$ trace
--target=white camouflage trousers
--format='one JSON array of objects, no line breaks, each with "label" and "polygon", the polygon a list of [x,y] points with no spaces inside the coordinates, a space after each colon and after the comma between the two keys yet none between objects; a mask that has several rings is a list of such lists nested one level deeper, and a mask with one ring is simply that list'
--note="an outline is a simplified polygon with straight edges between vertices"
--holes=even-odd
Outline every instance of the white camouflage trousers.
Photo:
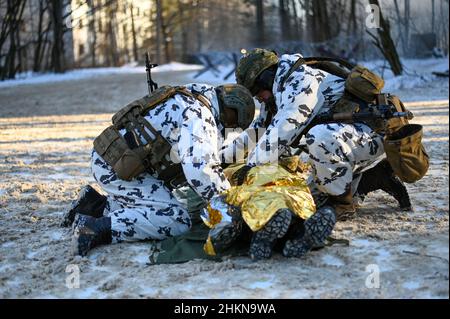
[{"label": "white camouflage trousers", "polygon": [[314,183],[318,190],[329,195],[339,196],[343,194],[351,188],[355,191],[353,182],[356,175],[372,167],[385,158],[385,154],[383,144],[383,137],[375,132],[367,126],[363,124],[350,124],[334,123],[314,126],[302,139],[301,144],[306,144],[309,154],[309,161],[312,166]]},{"label": "white camouflage trousers", "polygon": [[93,175],[98,184],[107,194],[107,204],[103,215],[111,218],[112,238],[113,243],[125,241],[133,241],[155,239],[161,240],[169,237],[176,236],[188,231],[191,226],[191,221],[188,213],[185,207],[179,202],[175,198],[169,190],[164,186],[163,182],[155,178],[149,174],[144,174],[130,181],[125,181],[118,178],[110,166],[93,150],[91,167]]}]

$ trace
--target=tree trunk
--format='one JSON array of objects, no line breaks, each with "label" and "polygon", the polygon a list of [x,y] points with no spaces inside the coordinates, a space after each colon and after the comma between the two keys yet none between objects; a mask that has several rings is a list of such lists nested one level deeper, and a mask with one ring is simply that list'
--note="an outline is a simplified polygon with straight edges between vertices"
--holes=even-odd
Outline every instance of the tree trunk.
[{"label": "tree trunk", "polygon": [[369,0],[369,3],[376,6],[381,10],[379,11],[380,17],[380,26],[381,27],[377,28],[378,38],[374,35],[372,33],[368,32],[374,39],[374,43],[380,50],[390,65],[393,73],[397,76],[402,74],[403,68],[398,55],[396,47],[392,39],[390,32],[390,26],[388,21],[384,19],[378,0]]},{"label": "tree trunk", "polygon": [[435,25],[435,0],[431,0],[432,12],[432,33],[435,33],[436,30]]},{"label": "tree trunk", "polygon": [[288,4],[287,0],[279,0],[279,17],[280,21],[281,39],[284,40],[290,40],[291,38],[291,30],[290,17],[288,8]]},{"label": "tree trunk", "polygon": [[295,0],[291,0],[291,5],[293,9],[294,25],[294,30],[293,39],[298,40],[298,39],[302,39],[303,37],[301,26],[300,22],[299,24],[299,19]]},{"label": "tree trunk", "polygon": [[51,66],[53,71],[57,73],[64,73],[64,58],[63,23],[63,4],[62,0],[50,0],[50,10],[53,29],[53,44],[51,56],[52,58]]},{"label": "tree trunk", "polygon": [[162,5],[161,0],[155,0],[156,4],[156,57],[157,63],[163,64],[161,63],[165,62],[160,59],[162,58],[161,51],[161,41],[162,33],[161,35],[162,23]]},{"label": "tree trunk", "polygon": [[14,78],[18,69],[16,65],[16,56],[20,51],[20,46],[19,29],[26,2],[23,0],[7,0],[5,17],[2,23],[2,28],[0,36],[0,49],[9,37],[9,47],[4,60],[4,64],[0,68],[0,79],[3,80],[6,78]]},{"label": "tree trunk", "polygon": [[164,17],[162,10],[162,3],[159,10],[159,16],[158,20],[160,24],[160,32],[162,40],[164,52],[164,58],[162,63],[167,63],[171,61],[172,59],[172,51],[171,47],[172,39],[168,29],[167,23]]},{"label": "tree trunk", "polygon": [[134,8],[132,3],[130,4],[131,20],[132,35],[133,49],[133,53],[134,61],[138,61],[139,58],[138,55],[137,41],[135,25],[134,14]]},{"label": "tree trunk", "polygon": [[316,32],[317,34],[315,22],[313,14],[314,14],[312,7],[312,1],[314,0],[305,0],[303,4],[303,6],[305,13],[305,23],[306,35],[305,40],[313,42],[314,40]]},{"label": "tree trunk", "polygon": [[188,30],[186,20],[185,8],[184,5],[181,0],[177,0],[179,1],[177,2],[180,20],[181,34],[181,60],[185,62],[187,62],[188,49]]},{"label": "tree trunk", "polygon": [[108,51],[111,58],[110,62],[112,66],[118,66],[120,63],[120,59],[118,49],[116,33],[115,27],[117,26],[116,20],[117,4],[116,2],[116,4],[108,8],[108,19],[107,26],[109,41],[109,47]]},{"label": "tree trunk", "polygon": [[396,14],[397,19],[399,24],[400,32],[400,37],[402,44],[403,53],[405,54],[409,51],[407,49],[405,36],[406,34],[404,30],[403,30],[405,27],[405,23],[401,15],[399,7],[398,2],[397,0],[394,0],[394,3]]},{"label": "tree trunk", "polygon": [[263,0],[256,0],[256,25],[257,41],[257,45],[260,46],[264,46],[265,42],[265,35],[264,14],[264,4]]},{"label": "tree trunk", "polygon": [[88,28],[90,43],[90,48],[89,48],[91,59],[91,66],[94,67],[97,65],[96,56],[97,36],[97,32],[95,26],[95,22],[96,22],[94,9],[95,7],[94,0],[87,0],[87,3],[89,7],[89,11],[91,12],[89,22]]},{"label": "tree trunk", "polygon": [[328,13],[327,4],[328,2],[325,0],[313,0],[312,3],[312,15],[314,32],[313,33],[314,41],[320,42],[328,40],[331,38],[331,30],[330,28],[331,24]]},{"label": "tree trunk", "polygon": [[405,37],[406,47],[408,51],[409,49],[409,43],[410,25],[410,0],[404,0],[404,8],[405,12],[404,15],[405,33]]},{"label": "tree trunk", "polygon": [[203,41],[203,15],[202,8],[203,6],[201,1],[197,0],[197,5],[198,15],[194,17],[194,18],[196,22],[196,38],[197,42],[196,45],[196,49],[197,53],[202,51]]},{"label": "tree trunk", "polygon": [[348,35],[356,35],[357,31],[357,27],[356,10],[356,0],[351,0],[350,9],[350,15],[348,31]]},{"label": "tree trunk", "polygon": [[43,20],[44,14],[46,10],[46,7],[44,7],[44,0],[39,0],[39,14],[38,23],[37,38],[34,52],[33,63],[33,72],[39,72],[41,68],[41,59],[42,61],[41,55],[43,54],[42,50],[44,37],[43,30]]}]

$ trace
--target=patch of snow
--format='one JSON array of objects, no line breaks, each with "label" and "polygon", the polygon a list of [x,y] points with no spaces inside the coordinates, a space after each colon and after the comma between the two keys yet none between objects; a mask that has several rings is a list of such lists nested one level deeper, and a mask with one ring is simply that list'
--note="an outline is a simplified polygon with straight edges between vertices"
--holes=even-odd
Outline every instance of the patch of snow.
[{"label": "patch of snow", "polygon": [[25,257],[28,259],[33,259],[39,252],[39,250],[32,250],[28,252]]},{"label": "patch of snow", "polygon": [[418,76],[414,75],[401,75],[403,76],[394,77],[385,81],[385,91],[391,92],[402,89],[411,89],[432,81],[432,75],[428,76],[422,75]]},{"label": "patch of snow", "polygon": [[326,255],[322,257],[322,262],[327,265],[333,266],[340,267],[345,265],[343,261],[340,259],[334,256],[330,255]]},{"label": "patch of snow", "polygon": [[98,288],[94,286],[86,287],[81,288],[82,284],[80,281],[80,288],[72,288],[72,291],[76,294],[76,298],[85,299],[98,298],[102,298],[100,297],[99,296],[99,292],[100,292]]},{"label": "patch of snow", "polygon": [[131,260],[141,265],[147,265],[145,264],[149,263],[149,258],[148,253],[140,253],[133,257]]},{"label": "patch of snow", "polygon": [[62,173],[59,173],[55,174],[47,175],[47,178],[51,179],[60,180],[74,179],[78,179],[80,177]]},{"label": "patch of snow", "polygon": [[[120,67],[94,68],[89,68],[73,70],[61,74],[49,73],[39,73],[27,72],[18,74],[14,80],[6,80],[0,83],[0,88],[4,88],[18,85],[47,83],[52,82],[58,82],[78,80],[89,78],[115,74],[145,74],[145,66],[137,66],[130,64]],[[173,62],[171,63],[162,65],[152,69],[152,73],[156,73],[176,71],[189,71],[200,70],[204,67],[200,65],[195,65]]]},{"label": "patch of snow", "polygon": [[[152,73],[166,72],[175,71],[189,71],[202,70],[204,67],[201,65],[189,64],[185,64],[177,62],[172,62],[167,64],[161,65],[153,69],[152,68]],[[138,68],[142,70],[142,66]]]},{"label": "patch of snow", "polygon": [[64,231],[58,230],[54,230],[56,231],[52,231],[49,235],[49,238],[55,241],[58,241],[62,239],[64,235]]},{"label": "patch of snow", "polygon": [[359,63],[374,71],[379,75],[382,76],[385,81],[384,91],[391,92],[402,89],[410,89],[422,86],[427,83],[431,83],[435,80],[435,76],[431,72],[448,70],[449,58],[432,58],[428,59],[401,59],[404,69],[404,74],[396,77],[390,69],[388,63],[382,60],[369,61]]},{"label": "patch of snow", "polygon": [[403,283],[403,285],[402,286],[407,289],[414,290],[418,289],[421,286],[420,283],[419,283],[415,281],[410,281]]},{"label": "patch of snow", "polygon": [[9,175],[16,176],[23,178],[27,178],[35,176],[33,175],[35,174],[24,172],[12,172],[10,173],[8,172]]},{"label": "patch of snow", "polygon": [[357,239],[353,239],[350,244],[352,246],[354,246],[360,248],[372,248],[378,244],[374,241],[373,241],[366,239],[359,238]]},{"label": "patch of snow", "polygon": [[249,287],[251,289],[267,289],[274,285],[273,284],[270,280],[266,281],[256,281],[250,284]]},{"label": "patch of snow", "polygon": [[22,159],[23,163],[27,165],[29,165],[33,163],[36,159],[37,158],[26,158]]},{"label": "patch of snow", "polygon": [[0,265],[0,273],[2,273],[6,271],[10,266],[11,265],[4,263],[6,264]]}]

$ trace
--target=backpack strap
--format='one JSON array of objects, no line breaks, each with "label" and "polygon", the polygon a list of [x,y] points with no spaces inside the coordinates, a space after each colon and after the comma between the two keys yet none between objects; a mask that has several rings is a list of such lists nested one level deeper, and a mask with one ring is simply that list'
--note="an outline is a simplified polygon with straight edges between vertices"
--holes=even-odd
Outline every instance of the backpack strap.
[{"label": "backpack strap", "polygon": [[172,87],[166,86],[166,92],[163,93],[161,97],[145,107],[142,112],[142,114],[143,114],[151,110],[158,105],[163,102],[177,94],[182,94],[182,95],[196,99],[202,104],[209,109],[211,109],[211,106],[208,99],[203,95],[198,92],[193,92],[189,91],[186,87],[182,86],[176,86]]},{"label": "backpack strap", "polygon": [[294,71],[302,65],[308,65],[312,67],[317,68],[324,71],[339,77],[346,79],[349,74],[350,73],[344,69],[352,70],[356,66],[348,61],[339,58],[323,57],[305,57],[307,58],[300,57],[289,70],[281,82],[281,86],[284,87],[286,80],[291,76]]}]

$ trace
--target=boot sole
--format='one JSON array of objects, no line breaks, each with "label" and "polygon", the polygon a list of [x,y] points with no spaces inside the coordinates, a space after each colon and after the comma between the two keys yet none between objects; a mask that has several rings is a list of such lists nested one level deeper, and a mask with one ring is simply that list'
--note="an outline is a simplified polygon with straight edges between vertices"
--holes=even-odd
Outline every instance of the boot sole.
[{"label": "boot sole", "polygon": [[274,217],[260,230],[254,233],[251,242],[249,252],[250,258],[253,260],[257,260],[270,258],[272,255],[273,247],[277,239],[282,238],[287,233],[292,220],[292,212],[288,209],[283,209],[278,211]]},{"label": "boot sole", "polygon": [[305,234],[300,238],[287,241],[283,250],[283,255],[286,257],[301,257],[303,256],[312,249],[317,246],[322,246],[325,241],[332,232],[333,229],[336,222],[335,210],[330,207],[326,206],[318,210],[315,214],[305,221]]}]

